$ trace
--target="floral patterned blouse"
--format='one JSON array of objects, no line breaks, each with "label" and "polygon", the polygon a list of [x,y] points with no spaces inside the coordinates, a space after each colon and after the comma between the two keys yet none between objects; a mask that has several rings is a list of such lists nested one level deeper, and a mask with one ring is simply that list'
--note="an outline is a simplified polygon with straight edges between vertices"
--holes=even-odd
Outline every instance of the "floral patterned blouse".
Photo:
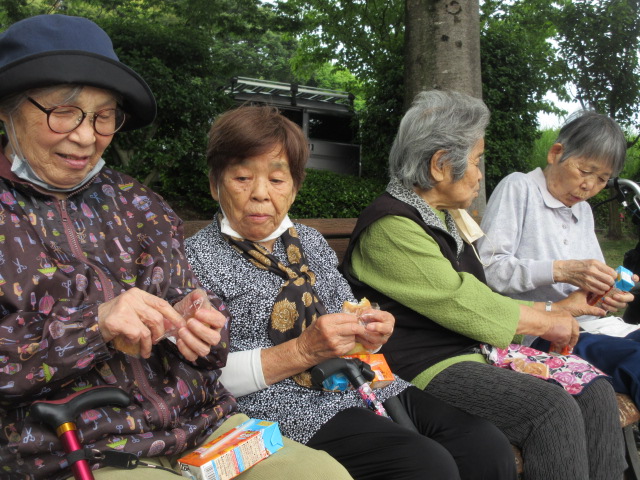
[{"label": "floral patterned blouse", "polygon": [[[215,221],[184,242],[186,253],[193,270],[204,287],[216,293],[222,298],[231,314],[231,327],[230,352],[274,347],[268,335],[268,324],[274,301],[283,283],[282,278],[265,270],[257,268],[246,260],[222,238],[218,225]],[[289,377],[260,391],[237,398],[239,410],[253,418],[277,421],[283,434],[298,442],[305,443],[328,421],[339,412],[352,407],[365,407],[362,400],[354,390],[341,393],[314,390],[299,386]],[[348,284],[337,269],[338,262],[336,255],[319,232],[309,227],[295,223],[310,269],[317,275],[316,292],[330,314],[340,312],[344,301],[354,301],[354,296]],[[378,398],[383,401],[411,385],[397,378],[392,384],[374,391]],[[273,254],[284,263],[288,264],[282,241],[278,239],[274,246]]]}]

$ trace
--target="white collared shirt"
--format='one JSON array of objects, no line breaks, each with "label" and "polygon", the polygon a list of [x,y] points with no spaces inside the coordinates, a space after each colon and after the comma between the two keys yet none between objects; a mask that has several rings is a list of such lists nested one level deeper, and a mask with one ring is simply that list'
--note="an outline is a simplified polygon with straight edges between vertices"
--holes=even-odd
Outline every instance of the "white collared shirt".
[{"label": "white collared shirt", "polygon": [[[553,282],[553,260],[594,259],[605,262],[595,233],[593,216],[590,205],[585,201],[568,207],[551,195],[547,187],[543,171],[538,168],[526,174],[513,173],[504,178],[495,189],[488,203],[481,225],[490,242],[483,238],[478,241],[478,251],[483,262],[488,265],[485,269],[488,285],[496,291],[517,299],[539,301],[559,301],[578,288],[571,284]],[[494,247],[496,251],[491,259]]]}]

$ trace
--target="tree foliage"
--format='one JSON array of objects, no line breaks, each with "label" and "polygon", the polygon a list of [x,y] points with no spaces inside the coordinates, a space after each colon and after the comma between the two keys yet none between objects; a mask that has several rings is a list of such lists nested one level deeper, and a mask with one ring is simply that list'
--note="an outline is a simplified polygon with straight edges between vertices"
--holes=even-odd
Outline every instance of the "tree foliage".
[{"label": "tree foliage", "polygon": [[554,108],[543,99],[548,90],[564,97],[563,80],[558,73],[563,71],[563,63],[556,59],[556,53],[549,40],[555,33],[555,26],[548,20],[556,14],[554,5],[547,0],[528,0],[519,2],[494,1],[485,3],[482,17],[483,25],[481,40],[483,99],[493,113],[486,137],[486,173],[487,196],[491,193],[501,178],[514,171],[527,171],[529,158],[535,141],[539,134],[537,115],[539,111],[550,111]]},{"label": "tree foliage", "polygon": [[404,23],[403,14],[403,4],[397,0],[355,0],[348,2],[338,2],[334,0],[281,0],[277,2],[279,12],[294,21],[301,33],[297,58],[294,59],[293,66],[299,74],[310,76],[312,67],[327,62],[334,62],[347,68],[356,76],[364,81],[375,81],[376,73],[386,68],[386,60],[389,56],[402,51]]},{"label": "tree foliage", "polygon": [[[339,2],[328,0],[290,0],[280,5],[281,10],[297,20],[300,27],[299,48],[293,63],[297,74],[303,76],[313,69],[314,61],[329,62],[351,71],[361,83],[362,89],[357,92],[364,98],[365,107],[358,111],[360,120],[363,164],[365,175],[380,176],[386,172],[387,156],[403,111],[404,2],[400,0]],[[543,98],[548,90],[556,92],[561,98],[565,98],[561,79],[562,62],[555,59],[555,51],[547,39],[554,35],[556,29],[549,20],[556,12],[551,0],[511,1],[494,0],[483,2],[481,41],[483,96],[493,115],[487,137],[487,186],[490,190],[505,174],[522,168],[537,134],[537,112],[554,110]]]},{"label": "tree foliage", "polygon": [[[567,71],[568,80],[576,87],[575,99],[585,108],[589,108],[614,118],[623,126],[638,128],[638,111],[640,104],[640,68],[638,58],[638,49],[640,45],[640,8],[637,0],[577,0],[563,2],[562,12],[557,18],[560,50],[569,67]],[[610,238],[622,238],[622,229],[618,217],[618,206],[612,203],[609,207],[609,227],[607,235]],[[636,134],[629,143],[629,147],[637,143],[640,136]]]},{"label": "tree foliage", "polygon": [[204,155],[208,130],[214,117],[229,106],[228,100],[219,89],[224,79],[218,76],[217,66],[210,58],[209,35],[203,30],[183,25],[150,25],[146,20],[134,19],[104,21],[103,25],[117,45],[120,58],[146,79],[155,95],[158,105],[158,117],[151,127],[118,135],[113,141],[109,163],[155,187],[168,197],[177,200],[182,198],[189,199],[199,208],[206,208],[193,200],[201,198],[208,199],[209,195]]},{"label": "tree foliage", "polygon": [[568,63],[567,78],[575,87],[575,98],[585,108],[590,108],[610,116],[623,125],[633,125],[638,123],[638,108],[640,104],[640,68],[638,60],[638,50],[640,46],[640,8],[637,0],[577,0],[564,2],[556,21],[558,26],[560,51]]},{"label": "tree foliage", "polygon": [[281,31],[280,24],[270,5],[264,5],[257,0],[0,0],[1,21],[4,28],[22,18],[38,14],[61,13],[86,17],[96,22],[110,35],[119,58],[143,77],[154,92],[158,105],[158,116],[152,126],[134,132],[118,133],[105,155],[109,164],[150,184],[177,206],[189,205],[195,210],[209,210],[211,204],[204,157],[207,133],[215,116],[231,106],[231,101],[224,93],[224,87],[230,84],[231,77],[238,75],[285,79],[290,78],[289,59],[294,46],[293,40]]},{"label": "tree foliage", "polygon": [[404,14],[403,2],[398,0],[357,0],[349,2],[337,2],[333,0],[290,0],[278,2],[278,12],[297,26],[298,48],[292,60],[292,68],[297,78],[304,82],[314,82],[314,72],[328,64],[334,66],[334,71],[347,70],[358,80],[343,84],[342,88],[355,94],[362,100],[359,104],[358,115],[363,171],[364,176],[377,177],[386,174],[387,155],[402,112],[403,90],[403,48]]},{"label": "tree foliage", "polygon": [[[159,102],[158,120],[149,128],[117,135],[107,155],[109,163],[151,184],[177,206],[191,202],[197,210],[210,209],[203,154],[208,128],[216,114],[230,106],[223,90],[233,76],[245,76],[345,90],[355,93],[364,174],[378,179],[386,176],[387,156],[404,108],[404,66],[405,0],[282,0],[268,3],[257,0],[0,0],[0,32],[19,19],[38,14],[59,13],[85,16],[97,22],[112,36],[119,57],[148,81]],[[487,0],[481,3],[481,42],[483,97],[493,114],[487,135],[486,181],[488,193],[505,174],[526,168],[531,146],[537,134],[537,113],[554,109],[543,98],[549,90],[565,101],[570,99],[565,83],[574,84],[576,98],[585,105],[610,115],[629,127],[637,123],[640,91],[637,51],[640,25],[637,0]]]}]

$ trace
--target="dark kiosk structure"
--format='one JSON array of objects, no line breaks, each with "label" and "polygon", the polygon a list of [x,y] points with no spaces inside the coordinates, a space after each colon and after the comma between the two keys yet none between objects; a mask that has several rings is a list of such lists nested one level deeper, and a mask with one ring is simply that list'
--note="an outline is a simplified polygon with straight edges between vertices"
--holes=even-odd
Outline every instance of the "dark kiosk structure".
[{"label": "dark kiosk structure", "polygon": [[240,77],[233,77],[227,91],[238,104],[257,103],[276,106],[285,116],[301,126],[308,140],[311,153],[307,167],[339,173],[357,175],[361,174],[360,145],[355,142],[357,130],[354,118],[353,95],[345,92],[271,81]]}]

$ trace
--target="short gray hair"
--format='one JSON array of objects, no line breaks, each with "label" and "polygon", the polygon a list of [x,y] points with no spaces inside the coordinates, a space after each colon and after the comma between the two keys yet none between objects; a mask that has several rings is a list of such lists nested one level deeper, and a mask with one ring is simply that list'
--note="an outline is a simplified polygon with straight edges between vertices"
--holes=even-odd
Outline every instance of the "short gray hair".
[{"label": "short gray hair", "polygon": [[18,93],[10,95],[0,100],[0,113],[3,113],[7,116],[11,116],[17,111],[24,101],[26,101],[27,95],[23,92]]},{"label": "short gray hair", "polygon": [[581,110],[571,115],[560,131],[555,143],[560,143],[563,147],[563,153],[560,159],[560,164],[570,157],[581,157],[592,160],[597,160],[612,168],[612,176],[618,176],[624,165],[626,157],[627,145],[625,136],[620,126],[611,118],[606,115],[597,113],[591,110]]},{"label": "short gray hair", "polygon": [[[16,112],[27,99],[27,97],[33,96],[44,95],[61,90],[67,89],[68,91],[62,103],[65,104],[65,103],[74,101],[83,90],[84,86],[72,84],[64,84],[32,89],[10,95],[0,100],[0,113],[4,113],[5,115],[9,116]],[[121,104],[123,96],[113,91],[111,92],[118,103]]]},{"label": "short gray hair", "polygon": [[490,116],[489,110],[482,100],[462,93],[450,91],[431,90],[419,93],[415,98],[411,107],[406,113],[401,121],[399,129],[391,149],[389,159],[389,171],[391,178],[395,177],[407,188],[419,187],[428,191],[436,185],[430,174],[430,168],[433,155],[441,149],[446,153],[440,157],[440,164],[450,163],[453,182],[460,180],[466,172],[469,154],[478,141],[483,138]]}]

